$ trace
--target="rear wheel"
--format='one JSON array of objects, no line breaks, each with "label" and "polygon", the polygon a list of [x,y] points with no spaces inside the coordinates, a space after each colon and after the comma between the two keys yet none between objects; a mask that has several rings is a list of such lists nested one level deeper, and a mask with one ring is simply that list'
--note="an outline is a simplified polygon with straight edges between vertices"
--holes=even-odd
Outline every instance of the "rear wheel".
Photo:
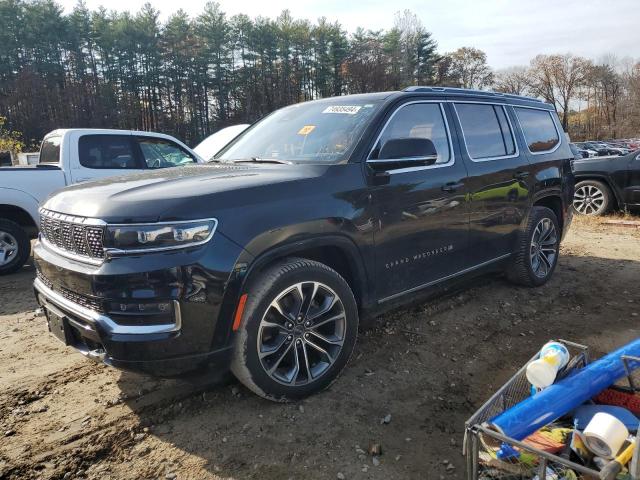
[{"label": "rear wheel", "polygon": [[587,180],[576,183],[573,202],[573,207],[576,212],[584,215],[599,216],[603,215],[609,211],[612,205],[612,195],[610,190],[607,185],[599,181],[593,180]]},{"label": "rear wheel", "polygon": [[9,220],[0,219],[0,275],[10,274],[22,267],[29,257],[30,253],[30,243],[28,235],[21,226],[14,222]]},{"label": "rear wheel", "polygon": [[520,232],[516,251],[507,272],[509,279],[515,283],[531,287],[544,285],[551,277],[557,264],[559,253],[560,231],[556,215],[550,208],[539,206],[533,206],[525,229]]},{"label": "rear wheel", "polygon": [[235,376],[252,391],[270,400],[285,401],[302,398],[326,388],[335,380],[346,364],[353,351],[357,337],[358,315],[355,300],[347,282],[336,272],[324,264],[306,259],[292,258],[277,264],[250,280],[246,292],[248,296],[240,326],[235,339],[235,346],[231,369]]}]

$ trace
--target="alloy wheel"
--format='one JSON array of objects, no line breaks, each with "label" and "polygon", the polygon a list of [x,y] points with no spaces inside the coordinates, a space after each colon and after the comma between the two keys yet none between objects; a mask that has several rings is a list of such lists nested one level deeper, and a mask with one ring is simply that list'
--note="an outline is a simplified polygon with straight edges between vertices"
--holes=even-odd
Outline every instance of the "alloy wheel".
[{"label": "alloy wheel", "polygon": [[530,246],[530,260],[532,269],[535,275],[540,278],[545,278],[551,271],[556,261],[558,253],[558,239],[556,229],[552,220],[548,218],[543,218],[538,223],[534,230]]},{"label": "alloy wheel", "polygon": [[269,305],[260,322],[257,341],[258,355],[261,364],[267,374],[274,380],[284,385],[293,386],[304,385],[317,380],[326,373],[338,358],[344,344],[347,324],[345,308],[341,299],[331,288],[320,282],[310,281],[295,284],[282,291]]},{"label": "alloy wheel", "polygon": [[18,252],[18,243],[15,237],[8,232],[0,231],[0,267],[4,266],[10,263],[16,256]]},{"label": "alloy wheel", "polygon": [[595,186],[593,185],[582,185],[574,192],[573,207],[580,213],[586,215],[596,215],[601,211],[605,203],[605,199],[604,192]]}]

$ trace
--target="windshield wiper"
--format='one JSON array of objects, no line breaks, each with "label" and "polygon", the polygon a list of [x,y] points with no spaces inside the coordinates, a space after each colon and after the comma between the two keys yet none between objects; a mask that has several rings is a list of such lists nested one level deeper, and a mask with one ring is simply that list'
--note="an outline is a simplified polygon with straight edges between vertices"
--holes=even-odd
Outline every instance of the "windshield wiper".
[{"label": "windshield wiper", "polygon": [[291,165],[294,163],[293,162],[277,159],[266,158],[256,157],[252,157],[249,159],[245,159],[233,160],[233,163],[241,163],[245,162],[260,163],[265,163],[286,164]]}]

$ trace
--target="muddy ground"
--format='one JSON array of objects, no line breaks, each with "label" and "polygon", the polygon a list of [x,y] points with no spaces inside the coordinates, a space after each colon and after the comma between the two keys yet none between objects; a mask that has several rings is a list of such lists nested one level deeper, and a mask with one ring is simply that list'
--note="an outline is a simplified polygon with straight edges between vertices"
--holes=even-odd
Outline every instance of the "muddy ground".
[{"label": "muddy ground", "polygon": [[[93,363],[64,346],[47,334],[44,318],[36,315],[31,287],[34,271],[29,265],[18,274],[0,278],[0,479],[60,478],[119,479],[290,479],[418,479],[463,478],[464,470],[461,448],[465,421],[477,407],[549,338],[564,338],[588,344],[597,355],[640,335],[640,228],[604,225],[600,221],[577,219],[562,248],[562,256],[553,280],[541,289],[516,288],[499,277],[488,277],[457,293],[383,316],[378,327],[363,332],[349,367],[331,389],[297,404],[281,405],[262,400],[231,380],[211,387],[198,378],[189,381],[157,380],[125,373]],[[381,445],[383,453],[377,466],[366,452],[371,441]]]}]

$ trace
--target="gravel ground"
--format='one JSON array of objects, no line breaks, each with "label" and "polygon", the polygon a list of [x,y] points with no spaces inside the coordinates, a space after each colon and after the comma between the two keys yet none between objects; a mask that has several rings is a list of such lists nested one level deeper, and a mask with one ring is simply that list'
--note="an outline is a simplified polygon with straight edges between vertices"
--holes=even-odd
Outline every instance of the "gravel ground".
[{"label": "gravel ground", "polygon": [[[597,356],[639,335],[640,293],[640,228],[605,225],[597,220],[577,219],[563,246],[559,265],[553,280],[539,290],[514,287],[499,277],[488,277],[452,294],[383,316],[376,327],[363,332],[347,370],[329,390],[297,404],[275,404],[262,400],[231,380],[212,385],[206,379],[160,380],[124,373],[89,361],[48,335],[43,317],[37,316],[31,286],[34,268],[27,266],[19,273],[0,280],[0,479],[102,479],[300,479],[435,479],[464,478],[461,448],[465,420],[549,338],[565,338],[590,345]],[[374,458],[368,454],[371,446],[380,446],[382,454]]]}]

